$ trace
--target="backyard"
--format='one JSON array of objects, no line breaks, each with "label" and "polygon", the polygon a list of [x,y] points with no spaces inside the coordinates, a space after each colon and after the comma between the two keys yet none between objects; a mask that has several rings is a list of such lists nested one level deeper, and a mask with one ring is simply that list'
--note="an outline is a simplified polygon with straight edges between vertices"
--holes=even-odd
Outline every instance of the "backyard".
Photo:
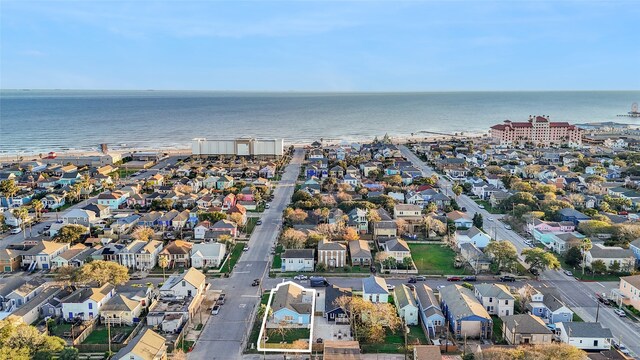
[{"label": "backyard", "polygon": [[278,329],[267,329],[267,343],[282,343],[280,342],[292,343],[297,340],[309,340],[310,336],[310,329],[306,328],[293,328],[287,330],[284,334],[284,341],[282,333],[280,333]]},{"label": "backyard", "polygon": [[[364,353],[404,353],[404,335],[400,329],[394,333],[387,329],[387,332],[384,343],[371,343],[361,342],[361,348]],[[409,345],[428,344],[425,334],[420,326],[409,326],[410,331],[407,337],[407,342]]]},{"label": "backyard", "polygon": [[458,275],[466,273],[464,268],[455,268],[454,265],[456,254],[453,250],[446,246],[435,244],[408,244],[411,250],[411,254],[415,264],[418,269],[420,274]]},{"label": "backyard", "polygon": [[[108,330],[106,326],[97,326],[91,334],[84,340],[83,344],[108,344]],[[120,334],[126,334],[122,338],[123,341],[134,329],[134,326],[111,326],[110,333],[112,341],[117,336]]]}]

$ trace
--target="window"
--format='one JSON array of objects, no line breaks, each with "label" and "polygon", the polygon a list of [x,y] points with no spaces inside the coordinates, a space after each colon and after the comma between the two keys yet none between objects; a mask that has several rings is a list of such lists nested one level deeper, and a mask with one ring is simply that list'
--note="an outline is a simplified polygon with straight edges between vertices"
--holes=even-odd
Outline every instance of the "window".
[{"label": "window", "polygon": [[598,346],[598,340],[594,340],[594,342],[593,346]]},{"label": "window", "polygon": [[289,321],[293,321],[294,317],[293,319],[293,316],[285,315],[284,318],[284,320]]},{"label": "window", "polygon": [[494,299],[490,298],[489,299],[489,303],[492,303],[492,300]]},{"label": "window", "polygon": [[505,300],[505,305],[508,305],[509,304],[509,300]]},{"label": "window", "polygon": [[183,280],[182,283],[182,287],[185,287],[186,285],[186,281]]},{"label": "window", "polygon": [[93,304],[92,303],[88,303],[88,307],[89,309],[93,309]]}]

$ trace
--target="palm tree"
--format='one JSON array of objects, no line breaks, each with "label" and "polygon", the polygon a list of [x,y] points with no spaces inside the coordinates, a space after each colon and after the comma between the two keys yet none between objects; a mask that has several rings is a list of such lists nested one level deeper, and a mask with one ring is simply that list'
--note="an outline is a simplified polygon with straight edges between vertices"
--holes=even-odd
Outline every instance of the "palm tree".
[{"label": "palm tree", "polygon": [[44,206],[41,200],[37,199],[36,199],[31,202],[31,203],[35,212],[36,218],[36,220],[39,220],[40,216],[40,213],[44,207]]},{"label": "palm tree", "polygon": [[165,271],[169,264],[169,261],[168,256],[165,256],[163,255],[158,258],[158,265],[162,268],[163,272],[163,282],[166,281],[166,276]]},{"label": "palm tree", "polygon": [[580,246],[581,249],[583,253],[582,266],[582,274],[583,276],[585,272],[586,260],[586,253],[590,250],[591,250],[593,246],[591,240],[588,238],[584,238]]},{"label": "palm tree", "polygon": [[24,207],[20,207],[20,208],[15,209],[14,208],[13,213],[16,218],[20,220],[20,228],[22,229],[23,237],[24,238],[26,238],[26,235],[24,231],[25,229],[25,221],[27,218],[28,214],[28,210]]}]

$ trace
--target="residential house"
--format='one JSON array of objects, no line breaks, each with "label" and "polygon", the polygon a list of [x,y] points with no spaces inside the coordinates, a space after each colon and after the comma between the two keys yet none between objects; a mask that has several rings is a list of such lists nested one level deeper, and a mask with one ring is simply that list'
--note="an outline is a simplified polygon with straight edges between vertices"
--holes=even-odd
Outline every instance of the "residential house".
[{"label": "residential house", "polygon": [[591,219],[590,217],[572,208],[564,208],[559,211],[560,220],[563,221],[568,221],[572,222],[576,227],[582,221],[592,220]]},{"label": "residential house", "polygon": [[41,201],[42,203],[44,208],[47,209],[54,210],[63,206],[66,204],[66,200],[64,195],[59,194],[47,194]]},{"label": "residential house", "polygon": [[247,221],[247,210],[244,206],[240,204],[236,204],[236,205],[230,208],[227,212],[229,215],[238,214],[241,216],[240,223],[240,225],[245,225]]},{"label": "residential house", "polygon": [[98,195],[97,202],[99,205],[103,205],[108,207],[113,210],[116,210],[122,205],[126,202],[127,197],[122,192],[116,191],[110,192],[104,192]]},{"label": "residential house", "polygon": [[441,305],[443,313],[448,320],[450,327],[454,335],[458,338],[466,337],[473,338],[490,339],[492,335],[493,322],[489,314],[481,303],[477,300],[472,291],[459,285],[450,285],[440,289],[440,295]]},{"label": "residential house", "polygon": [[337,242],[333,242],[324,238],[323,240],[319,242],[317,246],[318,256],[318,263],[323,263],[329,268],[343,268],[346,264],[346,246]]},{"label": "residential house", "polygon": [[282,263],[282,272],[289,272],[314,271],[314,249],[288,249],[281,255]]},{"label": "residential house", "polygon": [[368,242],[364,240],[355,240],[348,242],[349,250],[351,261],[352,266],[370,266],[372,263],[372,257],[370,248]]},{"label": "residential house", "polygon": [[153,228],[159,225],[159,219],[163,216],[162,212],[155,211],[151,211],[151,212],[145,214],[140,218],[138,223],[142,226],[152,227]]},{"label": "residential house", "polygon": [[165,213],[160,217],[159,217],[157,221],[157,225],[162,227],[164,230],[164,228],[172,226],[171,223],[173,219],[174,218],[179,215],[180,212],[174,209]]},{"label": "residential house", "polygon": [[453,221],[458,229],[468,229],[475,225],[473,225],[473,221],[466,213],[459,211],[453,211],[446,214],[447,219]]},{"label": "residential house", "polygon": [[5,312],[11,312],[25,304],[34,298],[45,289],[45,279],[34,278],[26,281],[21,285],[11,291],[6,295],[2,297],[2,310]]},{"label": "residential house", "polygon": [[123,248],[117,255],[118,260],[120,264],[131,269],[142,270],[149,270],[155,267],[157,263],[157,259],[163,245],[162,241],[155,240],[151,240],[147,242],[138,240],[134,240]]},{"label": "residential house", "polygon": [[401,219],[406,222],[406,226],[405,230],[410,233],[416,232],[422,225],[422,209],[419,205],[403,204],[396,204],[394,207],[394,219]]},{"label": "residential house", "polygon": [[216,183],[216,187],[219,191],[220,190],[226,189],[232,187],[234,184],[234,180],[231,176],[225,175],[224,175],[220,177]]},{"label": "residential house", "polygon": [[389,291],[385,279],[377,276],[372,275],[362,280],[362,285],[363,291],[362,295],[363,299],[375,303],[387,303],[389,296]]},{"label": "residential house", "polygon": [[411,257],[411,252],[409,247],[406,241],[397,238],[393,238],[386,241],[383,246],[385,252],[389,253],[398,263],[403,263],[405,258]]},{"label": "residential house", "polygon": [[98,316],[103,305],[115,295],[115,287],[111,284],[107,283],[99,287],[87,287],[79,288],[70,295],[61,300],[62,306],[62,315],[65,320],[69,322],[79,318],[84,321],[88,321]]},{"label": "residential house", "polygon": [[416,284],[415,289],[416,298],[419,309],[419,314],[420,320],[429,334],[429,337],[433,338],[444,329],[446,319],[443,314],[439,303],[432,289],[425,284]]},{"label": "residential house", "polygon": [[87,258],[89,258],[94,251],[94,249],[88,247],[82,244],[75,244],[65,251],[52,259],[51,264],[52,268],[57,268],[66,266],[77,267],[75,268],[82,266],[85,262]]},{"label": "residential house", "polygon": [[515,298],[511,294],[507,286],[500,284],[491,284],[483,283],[475,286],[474,290],[476,298],[480,301],[490,315],[507,316],[514,314],[514,306]]},{"label": "residential house", "polygon": [[619,288],[616,290],[622,303],[626,305],[631,306],[636,309],[640,311],[640,275],[634,275],[630,276],[620,277]]},{"label": "residential house", "polygon": [[93,212],[96,219],[106,219],[110,217],[111,215],[111,209],[107,206],[94,203],[92,203],[87,205],[82,208],[83,210],[87,210]]},{"label": "residential house", "polygon": [[96,249],[91,255],[92,258],[96,260],[113,261],[119,262],[118,254],[125,248],[125,244],[114,243],[110,243],[100,247],[96,247]]},{"label": "residential house", "polygon": [[477,246],[472,243],[464,243],[459,246],[461,255],[470,265],[474,269],[475,273],[490,271],[490,266],[492,262],[490,258],[480,250]]},{"label": "residential house", "polygon": [[519,314],[517,315],[513,315],[501,317],[503,324],[503,337],[509,344],[514,345],[524,344],[529,345],[543,345],[552,343],[553,336],[552,332],[543,321],[539,317],[528,314]]},{"label": "residential house", "polygon": [[367,217],[367,209],[355,208],[347,214],[348,218],[347,225],[355,228],[358,232],[363,233],[367,233],[369,228],[369,223]]},{"label": "residential house", "polygon": [[278,284],[276,288],[272,291],[272,300],[270,306],[272,310],[272,318],[271,323],[277,327],[283,326],[280,324],[286,324],[285,326],[297,325],[298,326],[307,326],[311,324],[314,308],[313,303],[315,300],[315,291],[311,289],[307,289],[293,282],[290,281]]},{"label": "residential house", "polygon": [[325,293],[324,316],[329,322],[334,322],[340,324],[349,323],[348,313],[342,307],[337,304],[336,300],[343,296],[349,297],[353,296],[351,288],[341,288],[334,285],[329,285],[331,286],[326,287]]},{"label": "residential house", "polygon": [[167,360],[166,347],[166,339],[149,328],[145,328],[124,347],[116,353],[113,359],[116,360]]},{"label": "residential house", "polygon": [[43,307],[57,294],[61,292],[60,288],[55,286],[51,286],[46,288],[28,302],[10,314],[7,319],[16,323],[33,324],[40,318]]},{"label": "residential house", "polygon": [[141,301],[129,298],[128,294],[122,294],[118,293],[105,303],[100,310],[101,323],[122,326],[120,325],[132,326],[140,321],[140,315],[144,308]]},{"label": "residential house", "polygon": [[555,233],[545,234],[541,237],[541,241],[545,246],[549,247],[554,251],[559,254],[563,254],[571,248],[580,245],[585,237],[585,236],[577,232],[573,232],[571,233]]},{"label": "residential house", "polygon": [[180,274],[170,276],[159,290],[161,296],[172,297],[180,297],[185,298],[192,297],[196,298],[205,294],[204,293],[206,288],[206,278],[204,274],[193,267]]},{"label": "residential house", "polygon": [[30,249],[23,253],[22,260],[22,266],[27,267],[30,271],[35,269],[44,270],[52,268],[52,260],[56,257],[69,249],[70,244],[47,241],[41,241]]},{"label": "residential house", "polygon": [[159,253],[158,258],[166,258],[167,260],[168,268],[181,267],[179,268],[191,267],[190,254],[192,249],[193,243],[181,240],[175,240],[165,246]]},{"label": "residential house", "polygon": [[635,266],[636,259],[632,250],[614,246],[607,246],[598,243],[594,243],[591,249],[586,253],[585,262],[587,266],[591,267],[593,262],[599,260],[604,262],[608,269],[615,263],[618,264],[621,271],[629,271]]},{"label": "residential house", "polygon": [[85,210],[76,208],[68,211],[62,217],[62,221],[66,224],[75,224],[82,225],[86,227],[90,227],[94,223],[98,220],[97,219],[92,211]]},{"label": "residential house", "polygon": [[219,267],[224,260],[226,252],[226,245],[222,243],[213,242],[215,243],[208,243],[194,244],[191,250],[191,266],[198,269],[205,268],[212,268]]},{"label": "residential house", "polygon": [[404,284],[401,284],[394,289],[394,302],[399,316],[403,321],[407,325],[418,325],[418,317],[419,310],[413,292],[409,287]]},{"label": "residential house", "polygon": [[460,248],[462,244],[470,243],[474,245],[480,249],[484,249],[488,245],[491,240],[490,236],[481,230],[474,226],[469,227],[471,228],[456,231],[456,238],[457,246]]},{"label": "residential house", "polygon": [[16,271],[20,268],[22,255],[23,252],[9,249],[2,249],[0,252],[0,271],[5,272],[11,272]]},{"label": "residential house", "polygon": [[209,229],[210,231],[223,232],[227,233],[234,238],[238,236],[238,231],[237,226],[235,222],[228,220],[224,219],[218,221],[212,225]]},{"label": "residential house", "polygon": [[560,299],[559,294],[555,294],[551,291],[547,291],[543,292],[528,285],[522,289],[521,294],[525,300],[526,308],[528,312],[543,319],[546,323],[551,324],[559,322],[568,322],[573,321],[573,311],[566,306]]},{"label": "residential house", "polygon": [[611,341],[614,337],[609,329],[603,327],[600,323],[594,322],[560,322],[556,324],[556,332],[561,342],[572,345],[579,349],[587,351],[602,350],[609,350],[611,347]]}]

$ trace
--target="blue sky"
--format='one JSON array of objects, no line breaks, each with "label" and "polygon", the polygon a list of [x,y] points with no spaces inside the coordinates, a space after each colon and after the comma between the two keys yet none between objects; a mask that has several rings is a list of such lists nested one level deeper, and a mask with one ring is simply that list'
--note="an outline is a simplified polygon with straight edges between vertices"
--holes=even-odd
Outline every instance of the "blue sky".
[{"label": "blue sky", "polygon": [[145,1],[0,1],[0,88],[235,90],[362,91],[529,90],[592,90],[640,89],[640,1],[634,1],[339,1],[181,1],[167,2]]}]

